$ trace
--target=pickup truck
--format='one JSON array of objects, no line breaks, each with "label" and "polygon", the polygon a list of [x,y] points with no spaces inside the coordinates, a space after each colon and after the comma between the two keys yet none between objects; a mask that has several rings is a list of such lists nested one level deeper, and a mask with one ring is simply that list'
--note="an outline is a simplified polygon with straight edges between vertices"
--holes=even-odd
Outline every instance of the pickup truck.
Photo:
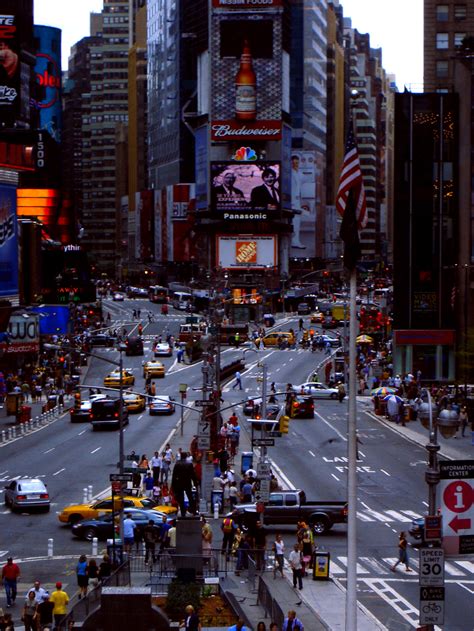
[{"label": "pickup truck", "polygon": [[[274,492],[270,494],[269,502],[264,505],[263,520],[264,525],[296,525],[300,521],[304,521],[313,529],[314,533],[320,535],[325,533],[338,523],[347,523],[347,501],[307,501],[304,491],[297,489]],[[245,528],[251,526],[258,520],[262,521],[262,514],[257,512],[256,504],[237,504],[231,516],[237,523]]]}]

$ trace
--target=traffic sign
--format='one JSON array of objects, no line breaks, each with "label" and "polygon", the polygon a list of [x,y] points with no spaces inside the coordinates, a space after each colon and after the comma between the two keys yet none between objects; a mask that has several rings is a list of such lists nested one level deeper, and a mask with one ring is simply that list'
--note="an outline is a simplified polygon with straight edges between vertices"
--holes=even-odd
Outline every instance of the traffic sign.
[{"label": "traffic sign", "polygon": [[205,436],[202,435],[198,436],[198,449],[202,449],[206,450],[210,449],[210,436]]},{"label": "traffic sign", "polygon": [[195,400],[194,403],[195,407],[202,407],[211,406],[215,404],[211,401],[203,400]]},{"label": "traffic sign", "polygon": [[443,548],[447,554],[463,554],[474,548],[474,460],[461,460],[459,461],[443,461],[439,462],[440,474],[440,482],[438,486],[439,496],[439,504],[442,516]]},{"label": "traffic sign", "polygon": [[113,494],[120,493],[121,493],[122,489],[122,483],[119,481],[115,481],[111,483],[112,494],[113,492]]},{"label": "traffic sign", "polygon": [[419,582],[421,587],[444,587],[444,551],[440,548],[420,548],[420,559]]},{"label": "traffic sign", "polygon": [[184,395],[187,391],[188,385],[184,383],[180,384],[179,385],[179,392],[183,394],[184,392]]},{"label": "traffic sign", "polygon": [[420,624],[424,625],[428,624],[435,625],[444,625],[444,587],[420,587]]},{"label": "traffic sign", "polygon": [[425,516],[425,540],[430,542],[435,541],[440,541],[442,537],[441,534],[441,524],[442,522],[441,515],[434,515],[430,516]]},{"label": "traffic sign", "polygon": [[257,476],[259,479],[266,478],[270,478],[271,476],[271,463],[267,462],[258,462],[257,465]]},{"label": "traffic sign", "polygon": [[132,481],[133,477],[134,476],[130,473],[119,474],[115,473],[111,473],[109,476],[109,480],[112,482],[128,482]]},{"label": "traffic sign", "polygon": [[252,446],[268,446],[266,447],[274,446],[275,442],[276,441],[272,438],[257,438],[252,440]]},{"label": "traffic sign", "polygon": [[282,435],[283,434],[279,431],[269,431],[268,434],[269,437],[278,438],[280,438]]},{"label": "traffic sign", "polygon": [[270,494],[270,479],[260,479],[259,482],[259,489],[255,493],[255,495],[257,502],[268,502]]}]

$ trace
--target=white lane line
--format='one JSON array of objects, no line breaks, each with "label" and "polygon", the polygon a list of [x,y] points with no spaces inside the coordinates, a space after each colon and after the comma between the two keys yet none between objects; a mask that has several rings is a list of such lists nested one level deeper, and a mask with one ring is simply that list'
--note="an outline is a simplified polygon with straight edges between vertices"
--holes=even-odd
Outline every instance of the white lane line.
[{"label": "white lane line", "polygon": [[[368,574],[371,572],[361,565],[362,564],[357,563],[356,569],[357,575],[362,574]],[[347,557],[343,556],[337,556],[338,560],[344,564],[347,568]]]},{"label": "white lane line", "polygon": [[78,436],[83,435],[86,431],[86,429],[82,430],[78,435]]},{"label": "white lane line", "polygon": [[402,509],[401,512],[409,516],[413,519],[417,519],[421,517],[421,515],[420,514],[413,511],[409,510]]},{"label": "white lane line", "polygon": [[413,520],[412,519],[406,516],[401,513],[394,510],[386,510],[385,512],[392,517],[394,517],[395,521],[406,522],[404,523],[409,523]]},{"label": "white lane line", "polygon": [[373,558],[369,557],[359,557],[361,561],[362,561],[367,565],[377,574],[381,575],[385,575],[387,574],[387,570],[386,566],[382,565],[379,561]]},{"label": "white lane line", "polygon": [[61,472],[65,471],[65,468],[61,468],[61,469],[51,475],[55,476],[59,475]]},{"label": "white lane line", "polygon": [[359,448],[359,454],[363,456],[361,457],[364,457],[365,459],[366,456]]},{"label": "white lane line", "polygon": [[422,501],[423,504],[427,507],[429,507],[429,505],[426,501]]},{"label": "white lane line", "polygon": [[344,441],[347,442],[347,437],[345,436],[338,430],[325,419],[320,413],[315,410],[315,415],[317,416],[327,425]]},{"label": "white lane line", "polygon": [[335,478],[339,483],[340,479],[333,473],[331,474],[333,478]]},{"label": "white lane line", "polygon": [[472,573],[474,572],[474,563],[470,561],[456,561],[456,564],[460,566],[469,572]]},{"label": "white lane line", "polygon": [[143,416],[143,414],[140,414],[137,418],[137,420],[141,420],[141,419]]},{"label": "white lane line", "polygon": [[102,448],[100,447],[98,447],[89,453],[93,454],[97,452]]},{"label": "white lane line", "polygon": [[51,448],[43,452],[45,454],[52,452],[55,448],[53,448],[55,447]]},{"label": "white lane line", "polygon": [[386,476],[391,477],[391,474],[390,474],[383,469],[381,469],[381,472],[385,474]]},{"label": "white lane line", "polygon": [[316,456],[310,449],[309,452],[312,457],[316,457]]},{"label": "white lane line", "polygon": [[445,569],[446,573],[452,576],[466,576],[465,573],[458,569],[453,563],[446,561],[445,562]]},{"label": "white lane line", "polygon": [[372,518],[359,511],[357,511],[357,518],[365,522],[373,522],[376,520]]}]

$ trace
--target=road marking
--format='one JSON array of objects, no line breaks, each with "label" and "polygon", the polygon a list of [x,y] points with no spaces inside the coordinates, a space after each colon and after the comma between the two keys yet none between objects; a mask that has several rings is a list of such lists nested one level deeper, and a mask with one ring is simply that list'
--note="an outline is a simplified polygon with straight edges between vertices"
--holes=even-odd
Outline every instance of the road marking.
[{"label": "road marking", "polygon": [[98,447],[89,453],[93,454],[97,452],[102,448],[100,447]]},{"label": "road marking", "polygon": [[387,570],[386,566],[385,566],[377,560],[373,558],[367,557],[360,557],[360,560],[367,564],[375,573],[381,575],[385,575],[387,574]]},{"label": "road marking", "polygon": [[385,512],[389,515],[393,517],[394,517],[395,521],[405,522],[408,523],[412,521],[412,519],[394,510],[386,510]]},{"label": "road marking", "polygon": [[429,505],[426,501],[422,501],[423,504],[427,507],[429,507]]},{"label": "road marking", "polygon": [[409,510],[402,509],[401,512],[404,513],[409,516],[413,519],[417,519],[421,517],[421,515],[413,511]]},{"label": "road marking", "polygon": [[381,513],[378,512],[372,509],[366,504],[362,501],[361,503],[366,509],[370,516],[371,516],[380,521],[385,523],[389,522],[393,522],[394,520],[389,517],[387,517]]},{"label": "road marking", "polygon": [[385,581],[378,579],[362,578],[361,580],[377,594],[382,599],[386,602],[405,620],[414,628],[418,627],[419,611],[413,605],[399,594]]},{"label": "road marking", "polygon": [[380,469],[382,473],[383,473],[389,477],[391,477],[391,474],[390,474],[383,469]]},{"label": "road marking", "polygon": [[85,429],[81,431],[78,435],[78,436],[82,435],[87,431]]},{"label": "road marking", "polygon": [[310,449],[309,452],[310,453],[312,457],[316,457],[316,456]]},{"label": "road marking", "polygon": [[51,475],[55,476],[59,475],[61,472],[65,471],[65,468],[61,468],[61,469]]},{"label": "road marking", "polygon": [[327,425],[344,441],[347,442],[347,437],[345,436],[338,430],[325,419],[320,413],[315,410],[315,415],[317,416]]},{"label": "road marking", "polygon": [[445,570],[447,574],[454,576],[465,576],[465,573],[458,569],[453,563],[446,561],[445,562]]},{"label": "road marking", "polygon": [[457,565],[458,565],[465,569],[471,573],[473,573],[474,571],[474,563],[470,561],[456,561]]},{"label": "road marking", "polygon": [[369,522],[373,522],[376,521],[372,518],[359,511],[357,511],[357,518],[361,520],[362,521]]},{"label": "road marking", "polygon": [[55,448],[53,448],[55,447],[51,448],[43,452],[45,454],[52,452]]},{"label": "road marking", "polygon": [[[369,570],[368,570],[358,563],[357,563],[356,569],[357,567],[357,574],[370,574]],[[341,561],[347,568],[347,557],[343,556],[338,556],[338,560]]]},{"label": "road marking", "polygon": [[366,456],[359,448],[359,454],[362,455],[363,458],[367,457]]},{"label": "road marking", "polygon": [[340,480],[334,473],[330,474],[339,482]]}]

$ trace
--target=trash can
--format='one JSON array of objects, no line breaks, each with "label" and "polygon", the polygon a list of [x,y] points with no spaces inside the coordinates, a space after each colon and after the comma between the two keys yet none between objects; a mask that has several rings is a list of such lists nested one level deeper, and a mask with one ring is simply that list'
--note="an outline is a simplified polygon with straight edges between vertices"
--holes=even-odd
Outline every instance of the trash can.
[{"label": "trash can", "polygon": [[7,416],[17,416],[19,411],[20,401],[21,403],[22,393],[11,392],[13,393],[7,393],[6,398],[6,412]]},{"label": "trash can", "polygon": [[54,409],[56,407],[57,403],[57,399],[56,395],[49,395],[47,401],[47,409],[50,410]]},{"label": "trash can", "polygon": [[111,561],[112,565],[117,566],[121,565],[123,562],[123,546],[122,542],[120,538],[115,538],[115,547],[112,539],[107,539],[107,554]]},{"label": "trash can", "polygon": [[25,423],[31,420],[31,408],[32,407],[24,405],[20,407],[17,417],[18,422],[23,423]]},{"label": "trash can", "polygon": [[316,551],[314,555],[313,564],[313,580],[329,580],[330,562],[330,553],[323,551]]},{"label": "trash can", "polygon": [[213,512],[215,503],[219,504],[219,513],[221,513],[223,509],[223,491],[221,490],[213,490],[211,493],[211,512]]},{"label": "trash can", "polygon": [[242,452],[241,457],[241,472],[242,476],[248,469],[252,469],[253,467],[253,452]]}]

